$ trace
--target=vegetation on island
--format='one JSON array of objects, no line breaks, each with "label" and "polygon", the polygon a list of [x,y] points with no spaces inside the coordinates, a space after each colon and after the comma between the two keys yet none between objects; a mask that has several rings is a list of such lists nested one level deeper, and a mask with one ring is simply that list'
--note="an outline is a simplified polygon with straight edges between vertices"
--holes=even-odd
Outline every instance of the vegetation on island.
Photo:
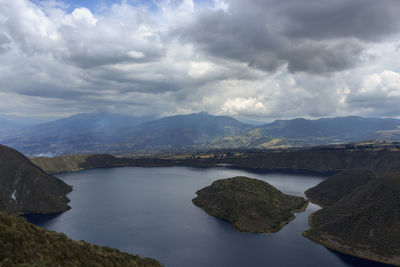
[{"label": "vegetation on island", "polygon": [[209,214],[228,221],[238,230],[248,232],[256,232],[267,233],[279,231],[282,227],[295,217],[294,213],[300,211],[304,211],[308,205],[308,201],[302,197],[292,196],[284,194],[269,184],[260,180],[244,177],[235,177],[233,178],[223,179],[215,181],[211,185],[196,192],[198,196],[191,201],[196,205]]},{"label": "vegetation on island", "polygon": [[[399,229],[400,221],[400,174],[391,174],[385,175],[381,178],[376,178],[374,174],[363,172],[367,177],[363,179],[360,171],[354,178],[355,182],[360,182],[359,186],[354,188],[352,192],[343,194],[343,197],[336,201],[336,195],[334,194],[327,197],[320,195],[312,194],[312,199],[329,205],[311,215],[309,219],[311,229],[304,232],[303,235],[313,241],[337,251],[359,257],[400,266],[400,233]],[[329,190],[333,191],[338,188],[342,188],[346,184],[353,184],[346,181],[346,175],[349,180],[353,179],[352,172],[346,172],[340,177],[336,176],[328,179],[333,179],[332,181],[321,186],[322,191],[328,191],[327,185],[330,185]],[[366,184],[362,182],[369,180]]]},{"label": "vegetation on island", "polygon": [[145,267],[161,266],[159,262],[150,258],[142,258],[136,254],[136,256],[121,252],[119,250],[106,247],[102,247],[90,244],[84,241],[74,241],[70,239],[63,234],[50,231],[27,222],[24,218],[22,218],[0,212],[0,266],[46,266],[50,267],[59,266],[122,266]]}]

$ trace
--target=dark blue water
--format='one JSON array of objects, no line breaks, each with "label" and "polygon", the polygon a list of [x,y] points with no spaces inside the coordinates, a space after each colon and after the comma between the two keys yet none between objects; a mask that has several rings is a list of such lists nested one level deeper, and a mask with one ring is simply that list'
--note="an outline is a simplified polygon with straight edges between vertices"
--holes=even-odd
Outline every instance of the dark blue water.
[{"label": "dark blue water", "polygon": [[195,192],[217,179],[242,175],[261,179],[273,185],[285,193],[302,196],[305,190],[321,182],[323,178],[315,176],[275,174],[256,174],[243,171],[220,168],[210,169],[197,169],[181,167],[171,167],[167,168],[120,168],[98,169],[57,175],[64,181],[74,186],[74,190],[69,194],[71,210],[38,224],[46,228],[67,234],[71,238],[77,240],[85,240],[92,243],[116,248],[134,254],[155,258],[168,267],[227,266],[231,267],[256,266],[384,266],[331,251],[302,237],[301,232],[308,229],[308,216],[319,208],[311,203],[305,212],[297,214],[295,219],[278,232],[271,234],[259,234],[238,232],[228,223],[207,214],[192,204],[191,199],[195,197]]}]

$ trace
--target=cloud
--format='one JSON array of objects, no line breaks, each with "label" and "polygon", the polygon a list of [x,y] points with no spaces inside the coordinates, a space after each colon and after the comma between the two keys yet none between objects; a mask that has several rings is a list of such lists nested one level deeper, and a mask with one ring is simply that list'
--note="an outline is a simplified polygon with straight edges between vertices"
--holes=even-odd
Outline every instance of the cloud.
[{"label": "cloud", "polygon": [[362,109],[366,114],[376,116],[399,116],[400,90],[400,73],[388,70],[386,70],[380,73],[374,73],[365,77],[364,78],[362,87],[349,93],[347,97],[346,102],[354,108]]},{"label": "cloud", "polygon": [[6,35],[2,34],[0,34],[0,54],[3,53],[5,53],[9,48],[9,44],[10,46],[11,41]]},{"label": "cloud", "polygon": [[400,67],[398,43],[400,32],[399,1],[345,0],[289,0],[285,1],[271,0],[240,1],[236,0],[193,1],[189,0],[157,0],[148,5],[149,1],[124,1],[93,7],[70,8],[67,1],[0,0],[0,114],[16,114],[28,116],[64,116],[76,113],[103,110],[138,115],[168,115],[204,111],[214,114],[232,115],[238,118],[269,120],[277,118],[312,117],[356,114],[363,115],[399,114],[395,107],[398,100],[397,74]]},{"label": "cloud", "polygon": [[284,2],[275,0],[258,0],[245,3],[239,0],[226,1],[225,11],[218,9],[200,14],[190,25],[181,29],[179,33],[183,41],[193,42],[200,49],[216,57],[222,57],[246,63],[253,67],[268,71],[275,71],[281,67],[285,67],[292,72],[303,72],[316,74],[337,72],[353,68],[362,61],[366,47],[366,42],[375,42],[398,33],[400,29],[400,2],[389,0],[378,1],[368,0],[336,0],[332,1],[324,0],[317,2],[310,0],[289,0]]},{"label": "cloud", "polygon": [[264,114],[268,111],[267,110],[263,103],[254,98],[246,98],[248,99],[242,98],[237,97],[233,99],[228,98],[228,100],[222,105],[221,109],[225,114],[232,115],[236,115],[240,114],[245,115],[257,115]]},{"label": "cloud", "polygon": [[214,0],[214,6],[215,10],[220,10],[227,11],[227,10],[229,7],[228,3],[224,0]]},{"label": "cloud", "polygon": [[285,16],[291,20],[291,25],[284,30],[285,35],[291,37],[312,39],[316,40],[338,38],[354,38],[366,41],[378,41],[388,36],[398,33],[400,29],[400,21],[398,15],[400,8],[400,4],[398,1],[388,0],[379,1],[369,0],[322,0],[317,3],[311,0],[296,1],[292,0],[290,4],[285,6],[281,9]]}]

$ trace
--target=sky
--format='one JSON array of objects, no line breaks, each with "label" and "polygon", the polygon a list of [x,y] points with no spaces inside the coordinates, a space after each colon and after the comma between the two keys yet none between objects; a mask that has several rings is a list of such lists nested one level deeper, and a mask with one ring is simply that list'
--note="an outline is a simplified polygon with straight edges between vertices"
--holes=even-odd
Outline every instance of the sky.
[{"label": "sky", "polygon": [[205,111],[211,114],[232,116],[242,120],[269,121],[277,119],[329,117],[355,115],[370,117],[400,117],[400,0],[392,0],[153,0],[94,1],[86,0],[61,1],[51,0],[0,0],[0,117],[38,121],[64,117],[79,113],[105,111],[138,116],[146,115],[165,116]]}]

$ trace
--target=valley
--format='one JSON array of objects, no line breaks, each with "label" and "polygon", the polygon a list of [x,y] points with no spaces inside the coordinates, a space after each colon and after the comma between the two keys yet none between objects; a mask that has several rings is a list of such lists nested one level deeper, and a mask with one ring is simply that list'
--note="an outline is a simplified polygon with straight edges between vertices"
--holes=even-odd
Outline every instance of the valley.
[{"label": "valley", "polygon": [[325,1],[301,0],[258,0],[0,0],[0,267],[111,267],[115,266],[142,267],[379,267],[400,266],[400,0],[347,0]]},{"label": "valley", "polygon": [[[351,210],[346,211],[344,207],[361,206],[361,202],[353,205],[353,199],[361,188],[385,187],[387,183],[366,187],[367,185],[397,178],[382,178],[394,173],[400,173],[400,142],[389,140],[396,134],[397,120],[378,120],[355,117],[333,119],[333,127],[330,119],[278,121],[266,126],[249,126],[228,117],[212,116],[205,113],[171,117],[147,122],[136,121],[135,131],[128,130],[123,122],[126,118],[119,119],[111,115],[94,134],[92,116],[87,120],[86,115],[80,115],[68,121],[69,132],[59,137],[64,121],[31,130],[36,136],[38,152],[44,152],[47,146],[59,149],[58,156],[49,156],[50,152],[38,157],[27,158],[12,148],[1,145],[0,158],[5,165],[0,169],[2,184],[0,192],[1,197],[0,210],[33,218],[39,214],[50,214],[49,218],[35,223],[52,230],[52,222],[56,223],[71,206],[69,196],[75,194],[67,179],[63,181],[51,175],[65,176],[96,171],[107,173],[120,169],[133,170],[149,169],[165,172],[179,168],[195,170],[201,176],[207,172],[250,173],[250,177],[259,176],[268,180],[268,176],[292,175],[301,182],[304,175],[319,177],[322,182],[306,188],[288,196],[260,181],[251,179],[256,185],[245,181],[218,187],[219,180],[202,190],[191,187],[192,194],[198,190],[198,197],[193,199],[193,203],[212,215],[229,221],[240,231],[267,233],[282,231],[306,209],[308,201],[301,197],[305,195],[311,202],[321,205],[322,209],[310,215],[310,231],[306,226],[307,217],[302,216],[304,225],[296,232],[319,244],[343,253],[380,262],[398,264],[396,258],[399,253],[394,249],[386,253],[388,236],[376,241],[374,232],[379,232],[380,237],[393,230],[390,225],[397,225],[396,217],[384,226],[377,218],[390,218],[389,210],[396,212],[398,208],[394,205],[378,214],[359,214],[357,218],[372,220],[373,232],[367,240],[358,221],[346,217],[342,218],[337,214],[354,214]],[[158,253],[148,254],[139,247],[127,250],[132,253],[140,252],[151,257],[176,264],[175,260]],[[54,146],[44,130],[50,126],[52,136],[62,139],[64,144]],[[85,240],[108,246],[124,247],[117,243],[111,243],[88,236]],[[356,226],[359,231],[350,240],[343,238],[349,235],[337,229],[352,229]],[[384,140],[371,136],[375,141],[367,141],[365,133],[384,134]],[[73,132],[77,117],[81,135]],[[347,133],[342,135],[328,127],[345,129]],[[97,143],[102,147],[103,154],[95,154]],[[325,223],[333,220],[331,216],[338,220],[334,225]],[[98,192],[107,195],[108,186]],[[383,197],[380,201],[384,203],[393,202]],[[353,138],[359,142],[342,143]],[[15,134],[15,142],[24,144]],[[76,151],[76,154],[64,155],[67,151]],[[179,186],[172,178],[170,186]],[[366,209],[375,209],[375,204],[370,204]],[[390,230],[380,233],[380,226]],[[359,197],[367,199],[373,192]],[[89,151],[85,140],[91,140]],[[370,246],[372,241],[375,245],[368,250],[363,248]],[[245,142],[240,137],[241,133],[247,137]],[[128,138],[134,136],[135,146]],[[390,243],[397,244],[396,235]],[[74,143],[76,147],[69,147],[68,142]],[[319,208],[310,204],[314,212]],[[68,233],[67,229],[53,229]],[[254,209],[261,206],[269,208],[263,209]],[[281,204],[270,205],[271,201]],[[69,150],[64,150],[63,146],[68,146]],[[239,145],[231,143],[238,141]]]}]

